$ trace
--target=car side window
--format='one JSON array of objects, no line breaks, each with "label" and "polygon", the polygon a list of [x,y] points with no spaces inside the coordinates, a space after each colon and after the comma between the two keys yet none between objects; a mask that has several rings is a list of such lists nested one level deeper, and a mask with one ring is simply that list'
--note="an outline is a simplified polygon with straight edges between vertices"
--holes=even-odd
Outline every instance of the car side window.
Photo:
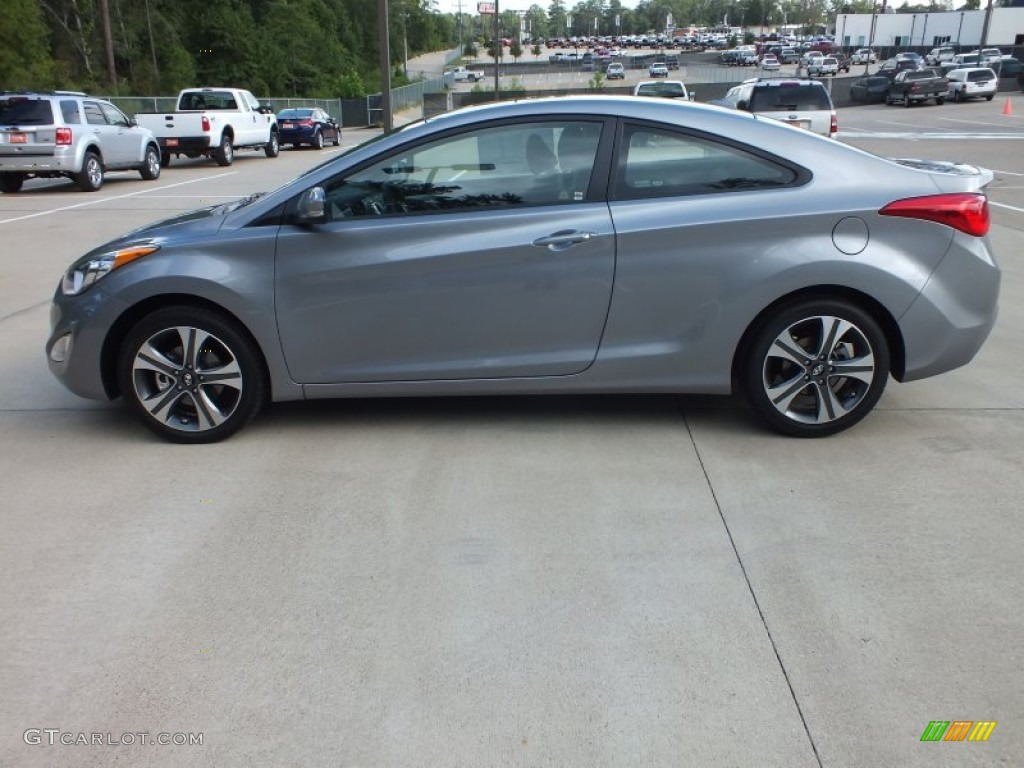
[{"label": "car side window", "polygon": [[83,108],[87,123],[94,125],[106,125],[107,121],[101,108],[97,102],[88,102],[83,102]]},{"label": "car side window", "polygon": [[602,126],[597,122],[554,120],[547,122],[522,123],[480,128],[429,142],[395,154],[367,168],[331,179],[325,184],[327,216],[331,219],[394,214],[418,214],[582,202],[589,188]]},{"label": "car side window", "polygon": [[108,104],[100,103],[100,107],[102,111],[107,123],[114,126],[120,126],[125,127],[130,125],[130,122],[126,116],[113,106]]},{"label": "car side window", "polygon": [[777,161],[737,147],[720,143],[704,137],[674,132],[659,128],[627,124],[624,132],[614,190],[614,199],[640,199],[658,197],[707,194],[782,187],[797,182],[799,175],[796,170]]},{"label": "car side window", "polygon": [[63,120],[66,125],[73,125],[81,123],[81,119],[77,100],[60,100],[60,107]]}]

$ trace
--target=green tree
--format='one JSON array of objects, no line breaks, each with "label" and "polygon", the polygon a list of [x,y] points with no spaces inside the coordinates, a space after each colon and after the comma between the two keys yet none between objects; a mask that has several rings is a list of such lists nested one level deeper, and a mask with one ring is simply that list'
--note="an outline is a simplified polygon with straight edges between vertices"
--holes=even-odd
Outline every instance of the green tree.
[{"label": "green tree", "polygon": [[516,63],[523,54],[523,49],[520,41],[518,37],[512,39],[509,52]]},{"label": "green tree", "polygon": [[52,61],[49,54],[49,30],[41,10],[32,0],[5,0],[5,21],[0,27],[0,82],[7,89],[44,89],[53,87],[55,74]]}]

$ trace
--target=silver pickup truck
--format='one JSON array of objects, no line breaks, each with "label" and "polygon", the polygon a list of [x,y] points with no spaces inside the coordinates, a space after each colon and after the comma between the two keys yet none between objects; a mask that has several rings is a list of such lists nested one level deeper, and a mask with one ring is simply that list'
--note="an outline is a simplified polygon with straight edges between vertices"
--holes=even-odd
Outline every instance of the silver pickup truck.
[{"label": "silver pickup truck", "polygon": [[233,162],[235,150],[241,148],[263,149],[267,157],[277,157],[279,153],[279,131],[273,109],[260,103],[249,91],[230,88],[197,88],[180,91],[175,112],[163,113],[141,113],[134,115],[138,125],[149,129],[155,135],[160,146],[162,166],[169,166],[172,156],[211,157],[221,166],[228,166]]}]

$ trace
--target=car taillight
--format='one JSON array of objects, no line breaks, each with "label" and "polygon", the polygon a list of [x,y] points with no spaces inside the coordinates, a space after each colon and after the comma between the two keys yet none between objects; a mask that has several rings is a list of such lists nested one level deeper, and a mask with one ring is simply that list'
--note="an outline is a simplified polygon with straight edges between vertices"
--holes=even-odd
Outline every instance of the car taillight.
[{"label": "car taillight", "polygon": [[309,127],[313,125],[313,121],[310,119],[302,119],[298,121],[298,124],[305,127]]},{"label": "car taillight", "polygon": [[72,129],[68,127],[57,127],[56,132],[55,141],[56,145],[72,145]]},{"label": "car taillight", "polygon": [[837,114],[834,110],[831,114],[830,131],[830,135],[838,133],[838,119]]},{"label": "car taillight", "polygon": [[209,119],[206,115],[202,115],[201,120],[201,126],[203,132],[211,132],[211,124]]},{"label": "car taillight", "polygon": [[986,195],[975,193],[952,193],[904,199],[890,203],[878,212],[882,215],[915,218],[944,224],[972,236],[981,237],[988,233],[990,222],[989,212]]}]

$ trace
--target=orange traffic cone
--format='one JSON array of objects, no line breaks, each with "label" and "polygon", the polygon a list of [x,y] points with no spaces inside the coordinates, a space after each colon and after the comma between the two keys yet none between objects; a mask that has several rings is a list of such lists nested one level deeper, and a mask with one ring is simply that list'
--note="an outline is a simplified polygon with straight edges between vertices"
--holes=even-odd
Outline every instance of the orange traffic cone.
[{"label": "orange traffic cone", "polygon": [[1013,115],[1012,109],[1011,98],[1008,96],[1006,100],[1002,114],[1005,115]]}]

